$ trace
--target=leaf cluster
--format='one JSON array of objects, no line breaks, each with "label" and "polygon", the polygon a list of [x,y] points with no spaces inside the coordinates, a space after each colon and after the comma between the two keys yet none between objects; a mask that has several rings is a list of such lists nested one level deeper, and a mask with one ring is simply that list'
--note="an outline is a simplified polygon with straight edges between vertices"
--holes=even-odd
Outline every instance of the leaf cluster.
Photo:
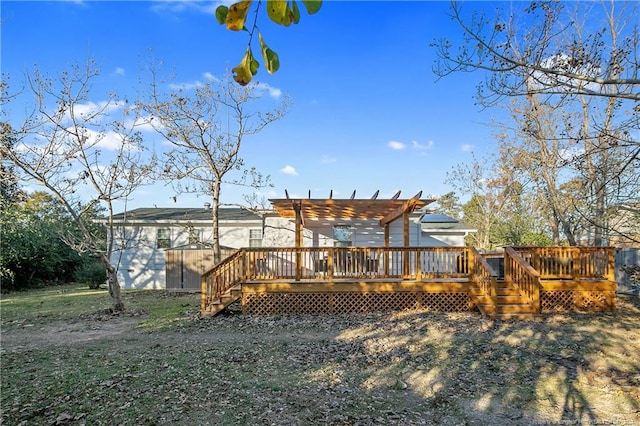
[{"label": "leaf cluster", "polygon": [[[257,73],[260,64],[254,55],[251,46],[254,33],[257,27],[258,12],[263,1],[242,0],[228,7],[224,5],[218,6],[216,10],[216,18],[219,24],[224,25],[231,31],[245,31],[249,33],[249,39],[246,51],[239,65],[233,68],[234,80],[243,86],[248,84]],[[301,14],[296,0],[287,1],[277,0],[266,0],[267,15],[272,22],[287,27],[293,24],[299,24]],[[273,74],[280,68],[280,62],[278,54],[267,45],[260,31],[258,31],[258,36],[261,54],[268,73]],[[321,8],[322,0],[301,0],[308,14],[311,15],[317,13]],[[246,24],[248,15],[255,2],[255,17],[250,30]]]},{"label": "leaf cluster", "polygon": [[26,288],[72,281],[75,270],[82,265],[82,258],[64,242],[63,236],[78,233],[73,221],[60,202],[43,192],[34,192],[24,202],[4,203],[0,211],[0,227],[2,231],[0,242],[0,276],[2,280],[2,291],[22,290]]}]

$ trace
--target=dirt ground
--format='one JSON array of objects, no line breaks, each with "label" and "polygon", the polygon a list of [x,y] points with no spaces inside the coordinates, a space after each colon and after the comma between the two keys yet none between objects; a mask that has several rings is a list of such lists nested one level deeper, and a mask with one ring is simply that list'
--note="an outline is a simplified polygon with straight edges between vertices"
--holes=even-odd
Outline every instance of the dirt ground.
[{"label": "dirt ground", "polygon": [[3,399],[3,424],[200,424],[345,425],[496,424],[500,425],[579,424],[640,425],[640,303],[637,298],[620,298],[618,313],[552,315],[536,321],[495,321],[472,313],[406,312],[327,316],[317,315],[243,316],[236,310],[213,318],[201,318],[194,312],[178,324],[156,329],[146,328],[147,314],[133,311],[122,314],[97,313],[62,322],[35,324],[19,321],[3,325],[2,342],[3,392],[21,393],[20,397]]}]

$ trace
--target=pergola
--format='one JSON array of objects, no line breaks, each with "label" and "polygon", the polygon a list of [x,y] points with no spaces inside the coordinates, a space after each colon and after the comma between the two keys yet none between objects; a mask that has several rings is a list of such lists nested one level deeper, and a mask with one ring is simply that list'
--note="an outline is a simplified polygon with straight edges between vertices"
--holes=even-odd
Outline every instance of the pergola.
[{"label": "pergola", "polygon": [[269,200],[281,218],[295,218],[295,247],[301,247],[305,219],[318,218],[351,219],[378,219],[380,226],[384,228],[384,241],[385,247],[389,247],[389,224],[402,216],[403,222],[403,236],[404,246],[409,246],[409,215],[416,209],[421,208],[436,200],[431,199],[421,200],[422,190],[413,197],[408,199],[400,199],[400,190],[391,199],[378,199],[379,190],[369,199],[356,199],[354,191],[350,199],[334,199],[331,192],[328,199],[313,199],[309,191],[309,198],[290,198],[286,190],[286,198]]}]

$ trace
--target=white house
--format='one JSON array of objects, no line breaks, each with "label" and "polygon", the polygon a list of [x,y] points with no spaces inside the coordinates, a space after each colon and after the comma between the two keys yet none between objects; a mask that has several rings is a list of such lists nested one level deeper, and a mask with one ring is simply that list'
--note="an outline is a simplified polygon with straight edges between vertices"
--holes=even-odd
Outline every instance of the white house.
[{"label": "white house", "polygon": [[[179,249],[201,248],[203,244],[212,243],[211,222],[211,210],[207,208],[141,208],[114,216],[118,232],[115,243],[121,249],[113,251],[112,262],[118,270],[119,279],[125,289],[166,289],[168,251]],[[258,213],[239,208],[220,208],[219,213],[220,245],[230,249],[246,247],[295,247],[295,219],[281,217],[275,210]],[[304,247],[350,246],[369,247],[383,246],[385,241],[384,230],[377,219],[345,219],[315,217],[305,219],[302,241]],[[474,230],[447,216],[427,213],[417,210],[409,215],[409,245],[426,247],[441,246],[465,246],[464,237]],[[404,246],[404,232],[402,220],[396,220],[389,225],[389,246]],[[213,265],[203,264],[195,274],[199,274]]]},{"label": "white house", "polygon": [[[117,231],[114,241],[116,248],[113,252],[111,262],[117,268],[119,281],[125,289],[166,289],[166,272],[165,251],[177,248],[212,242],[212,210],[208,208],[140,208],[113,216]],[[221,246],[228,248],[237,248],[262,245],[263,220],[261,216],[244,209],[237,208],[219,209],[219,233]]]}]

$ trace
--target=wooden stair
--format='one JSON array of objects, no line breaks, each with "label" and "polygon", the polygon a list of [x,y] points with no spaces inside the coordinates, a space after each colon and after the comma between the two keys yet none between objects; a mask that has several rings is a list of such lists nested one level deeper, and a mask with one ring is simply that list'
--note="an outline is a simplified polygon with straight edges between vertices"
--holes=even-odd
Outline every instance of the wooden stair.
[{"label": "wooden stair", "polygon": [[212,316],[216,315],[221,312],[227,307],[236,301],[241,299],[242,295],[242,290],[240,285],[237,285],[226,292],[218,299],[212,302],[208,306],[209,312],[208,310],[207,314]]},{"label": "wooden stair", "polygon": [[482,314],[492,317],[503,319],[531,319],[538,316],[533,307],[523,296],[521,296],[518,290],[502,279],[498,279],[496,291],[497,299],[497,304],[494,306],[489,296],[481,294],[479,289],[472,289],[471,294],[476,303],[476,305]]}]

